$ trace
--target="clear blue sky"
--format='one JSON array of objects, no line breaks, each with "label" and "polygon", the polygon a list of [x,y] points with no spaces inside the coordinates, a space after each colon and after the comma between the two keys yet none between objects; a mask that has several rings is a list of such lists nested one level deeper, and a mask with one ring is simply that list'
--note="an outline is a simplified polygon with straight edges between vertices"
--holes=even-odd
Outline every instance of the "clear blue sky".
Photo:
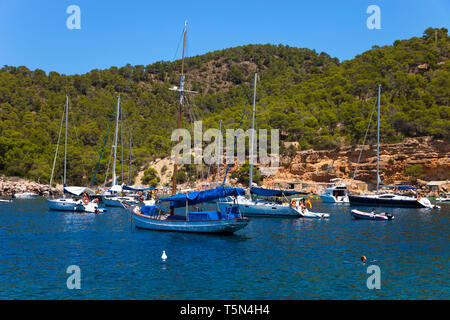
[{"label": "clear blue sky", "polygon": [[[449,28],[450,16],[450,0],[393,0],[289,1],[239,0],[177,1],[150,0],[142,1],[124,0],[120,1],[92,0],[56,0],[52,1],[0,0],[0,65],[24,65],[33,70],[37,68],[68,74],[83,73],[96,68],[102,69],[129,63],[146,65],[161,60],[172,60],[180,58],[180,51],[175,55],[185,19],[188,19],[188,39],[190,56],[239,45],[264,43],[279,44],[314,49],[318,52],[324,51],[341,60],[349,59],[375,45],[391,44],[397,39],[403,39],[421,35],[428,26]],[[67,15],[66,8],[73,3],[81,8],[81,30],[69,30],[66,26]],[[367,7],[373,4],[381,7],[381,30],[370,30],[366,27]]]}]

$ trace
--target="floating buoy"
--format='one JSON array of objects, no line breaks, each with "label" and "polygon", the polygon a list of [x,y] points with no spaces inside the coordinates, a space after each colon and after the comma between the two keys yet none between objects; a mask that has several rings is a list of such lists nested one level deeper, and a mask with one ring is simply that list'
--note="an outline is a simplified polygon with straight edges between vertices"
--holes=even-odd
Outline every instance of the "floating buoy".
[{"label": "floating buoy", "polygon": [[367,259],[366,260],[366,256],[361,256],[361,262],[365,263]]},{"label": "floating buoy", "polygon": [[167,258],[167,256],[164,250],[163,251],[161,258],[164,262]]}]

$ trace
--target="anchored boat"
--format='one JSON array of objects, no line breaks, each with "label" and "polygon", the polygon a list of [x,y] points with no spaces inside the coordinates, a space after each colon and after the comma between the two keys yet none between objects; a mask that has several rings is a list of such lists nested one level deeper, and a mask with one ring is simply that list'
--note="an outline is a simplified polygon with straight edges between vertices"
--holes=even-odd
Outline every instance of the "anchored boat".
[{"label": "anchored boat", "polygon": [[218,202],[219,207],[222,209],[236,205],[239,207],[240,212],[246,215],[261,216],[283,216],[300,217],[301,215],[291,204],[289,200],[285,197],[301,193],[297,191],[287,190],[277,190],[253,187],[249,190],[251,194],[266,197],[277,197],[283,199],[281,203],[273,201],[261,199],[248,199],[243,196],[239,196],[231,201]]},{"label": "anchored boat", "polygon": [[[385,194],[379,194],[379,187],[384,187],[380,185],[381,181],[379,174],[379,157],[380,117],[380,100],[381,84],[378,87],[378,96],[377,100],[378,108],[377,117],[378,115],[377,126],[377,165],[376,176],[377,182],[375,195],[349,195],[348,197],[351,205],[360,206],[384,206],[397,207],[420,208],[424,208],[439,209],[440,207],[432,205],[430,201],[426,197],[422,197],[418,194],[417,197],[391,193]],[[393,187],[399,190],[414,189],[418,189],[411,186],[407,186],[397,185],[398,186],[383,186],[385,187]],[[355,173],[353,177],[357,174],[355,169]]]},{"label": "anchored boat", "polygon": [[[94,193],[91,189],[83,187],[74,187],[76,186],[68,187],[66,184],[66,175],[67,153],[67,138],[68,116],[68,97],[66,94],[66,102],[62,117],[59,135],[52,170],[50,181],[50,185],[51,187],[58,151],[62,128],[64,117],[65,115],[65,137],[64,160],[64,193],[63,197],[56,199],[47,198],[47,202],[51,210],[68,211],[75,211],[96,213],[105,212],[106,209],[99,208],[97,199],[91,200],[88,195],[92,195]],[[72,197],[66,197],[66,194],[70,194]],[[85,195],[80,200],[81,195]],[[72,196],[79,197],[74,199]]]},{"label": "anchored boat", "polygon": [[356,219],[371,220],[384,221],[389,220],[393,220],[394,218],[393,214],[382,212],[384,213],[376,213],[373,211],[369,213],[361,211],[354,209],[355,210],[351,210],[351,215]]},{"label": "anchored boat", "polygon": [[171,209],[185,207],[185,215],[179,215],[166,211],[160,206],[133,206],[123,201],[124,207],[130,210],[135,226],[142,229],[166,231],[174,231],[204,233],[233,233],[245,227],[249,223],[249,219],[242,216],[238,206],[228,207],[222,210],[210,211],[190,211],[188,207],[198,204],[228,196],[236,196],[245,194],[245,190],[238,188],[218,187],[214,189],[175,195],[161,199],[160,201],[169,202]]},{"label": "anchored boat", "polygon": [[34,199],[38,197],[39,195],[35,193],[26,192],[24,193],[17,193],[12,195],[12,198],[17,199]]},{"label": "anchored boat", "polygon": [[337,184],[337,185],[327,188],[320,196],[322,202],[327,203],[349,203],[348,192],[347,188],[345,184]]}]

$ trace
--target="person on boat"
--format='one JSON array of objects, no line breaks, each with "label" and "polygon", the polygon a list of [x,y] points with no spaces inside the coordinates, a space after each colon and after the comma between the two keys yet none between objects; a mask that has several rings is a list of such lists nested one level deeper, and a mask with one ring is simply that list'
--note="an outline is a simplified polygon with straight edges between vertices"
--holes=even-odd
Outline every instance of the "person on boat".
[{"label": "person on boat", "polygon": [[306,203],[304,198],[303,197],[300,201],[300,205],[299,203],[302,212],[305,212],[306,208]]}]

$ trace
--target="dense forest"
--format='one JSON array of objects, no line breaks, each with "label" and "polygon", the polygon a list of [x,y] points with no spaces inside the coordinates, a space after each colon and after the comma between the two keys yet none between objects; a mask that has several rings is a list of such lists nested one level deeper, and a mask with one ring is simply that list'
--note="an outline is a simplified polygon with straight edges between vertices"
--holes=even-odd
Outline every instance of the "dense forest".
[{"label": "dense forest", "polygon": [[[421,37],[395,41],[392,46],[376,46],[350,60],[341,62],[325,53],[319,54],[312,50],[281,45],[250,45],[226,49],[188,58],[185,62],[187,88],[200,93],[188,96],[183,113],[183,126],[191,131],[193,120],[203,120],[203,128],[216,127],[221,119],[223,130],[238,126],[255,71],[258,75],[256,124],[258,128],[280,128],[282,141],[297,141],[300,149],[333,149],[343,145],[361,144],[376,99],[378,83],[382,85],[381,104],[381,142],[398,142],[406,137],[431,136],[437,139],[450,140],[450,43],[447,29],[428,28]],[[176,127],[177,93],[167,89],[178,85],[181,60],[171,62],[162,61],[147,65],[112,67],[106,70],[94,70],[82,75],[66,75],[37,69],[33,71],[25,67],[4,66],[0,71],[0,174],[25,177],[45,183],[49,182],[66,95],[69,97],[68,184],[90,184],[104,142],[105,146],[96,178],[96,184],[103,183],[109,166],[114,125],[111,121],[119,93],[123,110],[123,150],[119,149],[118,155],[124,154],[124,180],[128,181],[128,162],[131,136],[132,177],[150,160],[168,155],[173,145],[170,139],[172,130]],[[61,182],[64,134],[55,168],[57,182]],[[249,112],[244,120],[243,128],[249,128],[251,117]],[[282,145],[282,152],[291,152],[296,150],[285,150]],[[121,175],[120,163],[117,172]]]}]

